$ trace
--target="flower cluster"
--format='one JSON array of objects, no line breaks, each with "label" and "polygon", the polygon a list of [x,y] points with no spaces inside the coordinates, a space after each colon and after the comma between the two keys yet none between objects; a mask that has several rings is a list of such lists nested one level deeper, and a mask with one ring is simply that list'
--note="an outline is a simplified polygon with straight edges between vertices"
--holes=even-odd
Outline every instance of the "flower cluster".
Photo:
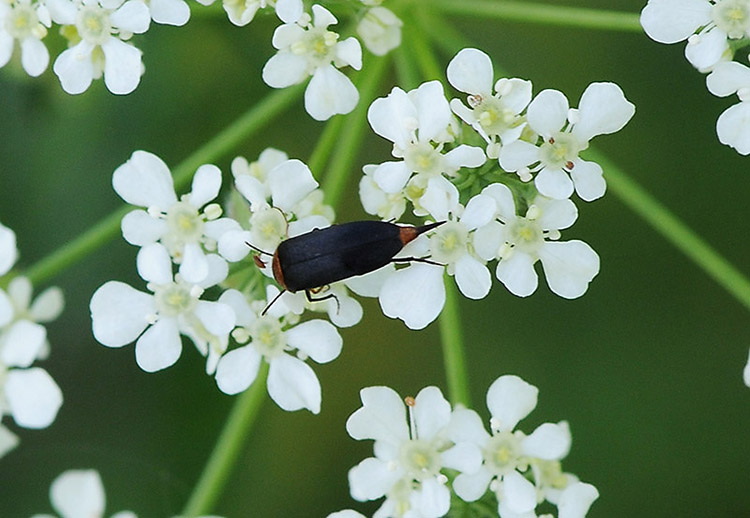
[{"label": "flower cluster", "polygon": [[744,46],[750,36],[750,2],[746,0],[650,0],[641,13],[641,24],[647,35],[657,42],[670,44],[686,41],[685,55],[689,62],[701,73],[707,73],[707,88],[713,94],[722,98],[736,93],[741,102],[725,110],[717,120],[716,129],[720,142],[733,148],[742,155],[750,155],[750,125],[747,121],[750,113],[750,69],[746,65],[733,61],[736,52]]},{"label": "flower cluster", "polygon": [[[106,497],[102,481],[98,471],[91,469],[86,470],[68,470],[59,475],[53,482],[50,488],[50,500],[55,511],[59,514],[60,518],[80,518],[84,517],[97,518],[104,517],[106,502]],[[121,511],[112,515],[112,518],[137,518],[136,514],[131,511]],[[35,518],[53,518],[53,515],[44,515],[36,514]],[[217,516],[195,517],[198,518],[221,518]]]},{"label": "flower cluster", "polygon": [[[6,288],[0,290],[0,417],[10,414],[17,426],[33,429],[46,428],[54,421],[63,400],[62,392],[54,380],[45,369],[33,365],[35,361],[46,359],[50,353],[46,329],[42,324],[52,321],[60,315],[64,304],[62,291],[56,287],[49,288],[32,300],[32,285],[28,278],[21,276],[12,277],[9,281],[1,277],[10,271],[17,259],[16,236],[12,230],[0,224],[0,279]],[[16,446],[20,439],[5,426],[0,423],[0,457]]]},{"label": "flower cluster", "polygon": [[[71,94],[79,94],[87,90],[94,79],[103,78],[108,91],[117,94],[127,94],[135,90],[144,71],[141,51],[129,41],[133,35],[145,33],[152,22],[176,26],[185,25],[190,17],[190,8],[184,0],[5,0],[0,3],[0,69],[9,62],[16,46],[20,49],[22,66],[30,76],[39,76],[47,69],[50,59],[49,52],[43,41],[53,23],[60,25],[60,33],[67,39],[69,47],[56,58],[53,69],[65,91]],[[346,65],[358,70],[362,67],[362,51],[359,41],[352,36],[339,42],[339,34],[328,28],[338,22],[332,13],[319,4],[312,5],[311,14],[305,12],[303,0],[223,0],[223,6],[231,22],[238,26],[248,25],[260,9],[273,9],[283,23],[275,32],[271,43],[279,52],[269,60],[262,72],[263,80],[271,87],[284,88],[311,78],[305,93],[305,108],[314,119],[321,120],[352,111],[360,98],[356,86],[337,69]],[[356,32],[375,55],[384,55],[400,44],[402,21],[384,6],[363,6]],[[198,0],[206,6],[215,0]]]},{"label": "flower cluster", "polygon": [[[599,270],[599,256],[585,243],[578,240],[559,242],[560,230],[570,227],[577,218],[577,209],[570,197],[574,192],[585,202],[603,197],[606,187],[601,166],[579,157],[594,136],[619,131],[634,114],[634,106],[626,100],[620,88],[612,83],[593,83],[584,91],[577,109],[571,109],[565,96],[556,90],[544,90],[532,99],[532,86],[528,80],[503,78],[493,83],[493,69],[489,55],[470,47],[459,52],[448,65],[447,76],[452,86],[467,95],[467,105],[457,98],[447,101],[441,83],[430,81],[407,93],[396,86],[387,97],[374,100],[367,115],[374,132],[392,142],[394,161],[365,165],[359,192],[365,211],[385,219],[401,217],[411,202],[414,215],[445,223],[428,238],[410,245],[411,256],[429,255],[433,260],[446,266],[447,273],[455,278],[459,290],[470,299],[482,299],[491,289],[491,275],[486,263],[497,259],[496,276],[514,295],[527,296],[536,291],[538,280],[533,264],[541,261],[551,291],[564,298],[580,297]],[[435,319],[444,305],[445,297],[442,270],[421,263],[397,271],[385,281],[379,297],[384,314],[404,320],[409,328],[420,329]]]},{"label": "flower cluster", "polygon": [[[373,516],[379,518],[400,518],[405,517],[440,518],[451,510],[451,492],[466,502],[494,502],[501,518],[536,516],[536,507],[546,501],[557,506],[560,516],[571,518],[583,517],[598,495],[596,488],[563,471],[560,462],[570,450],[571,437],[567,421],[541,424],[528,436],[515,426],[536,407],[538,389],[513,375],[499,377],[490,387],[486,399],[491,416],[489,433],[484,427],[478,413],[459,405],[453,409],[437,387],[423,388],[415,398],[406,398],[404,404],[397,393],[388,387],[369,387],[361,391],[362,407],[353,413],[346,425],[348,434],[357,440],[372,439],[375,456],[364,460],[349,471],[349,484],[352,497],[359,501],[386,499]],[[328,518],[357,518],[363,516],[352,509],[331,514]]]}]

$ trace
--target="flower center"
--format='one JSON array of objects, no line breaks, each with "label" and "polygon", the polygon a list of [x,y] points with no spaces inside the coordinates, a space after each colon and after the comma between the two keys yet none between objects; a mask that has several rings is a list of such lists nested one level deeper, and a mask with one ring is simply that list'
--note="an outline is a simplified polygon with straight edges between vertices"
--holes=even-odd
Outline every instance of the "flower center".
[{"label": "flower center", "polygon": [[715,4],[712,9],[712,18],[716,24],[716,26],[730,37],[736,39],[741,38],[747,33],[750,28],[750,6],[747,0],[724,0]]},{"label": "flower center", "polygon": [[544,241],[544,235],[541,226],[534,220],[521,217],[517,217],[510,225],[508,236],[508,243],[527,253],[534,253]]},{"label": "flower center", "polygon": [[501,432],[491,438],[483,452],[486,467],[495,475],[501,475],[509,472],[515,469],[519,463],[521,458],[520,440],[510,432]]},{"label": "flower center", "polygon": [[441,173],[444,169],[443,164],[443,156],[428,142],[418,142],[407,148],[404,153],[404,159],[406,164],[412,171],[420,173],[432,174],[436,175]]},{"label": "flower center", "polygon": [[255,320],[248,329],[251,339],[251,343],[261,354],[267,358],[272,358],[281,355],[284,351],[286,344],[280,322],[276,319],[268,316],[264,316]]},{"label": "flower center", "polygon": [[184,283],[170,283],[167,284],[155,286],[153,290],[154,291],[156,307],[158,314],[168,317],[174,317],[180,314],[190,312],[194,307],[198,299],[192,292],[194,286]]},{"label": "flower center", "polygon": [[439,472],[441,465],[440,454],[433,442],[420,439],[412,439],[401,444],[399,452],[399,460],[401,465],[410,476],[414,479],[420,481],[436,476]]},{"label": "flower center", "polygon": [[198,242],[203,235],[204,221],[197,209],[190,204],[185,202],[177,202],[168,209],[166,219],[170,233],[177,242],[186,243]]},{"label": "flower center", "polygon": [[564,168],[571,168],[570,163],[578,157],[578,153],[583,149],[576,138],[572,134],[564,132],[557,132],[550,137],[540,148],[540,158],[543,164],[549,167]]},{"label": "flower center", "polygon": [[468,239],[468,231],[464,225],[454,221],[449,221],[442,225],[430,238],[431,256],[434,261],[442,263],[454,263],[466,253],[466,247]]},{"label": "flower center", "polygon": [[30,5],[24,4],[16,4],[9,15],[6,20],[6,31],[14,38],[20,40],[27,38],[39,24],[39,21],[35,11]]},{"label": "flower center", "polygon": [[515,124],[517,117],[513,111],[505,107],[501,100],[493,96],[482,98],[482,100],[474,109],[474,113],[479,123],[488,135],[499,135]]},{"label": "flower center", "polygon": [[281,211],[268,207],[253,213],[250,219],[252,243],[259,248],[271,252],[275,249],[287,233],[287,223]]},{"label": "flower center", "polygon": [[81,38],[93,44],[100,45],[106,42],[111,35],[112,29],[109,11],[97,5],[84,5],[78,12],[76,20],[76,27]]},{"label": "flower center", "polygon": [[293,43],[290,47],[291,52],[298,55],[306,55],[312,68],[317,68],[331,62],[333,58],[333,52],[339,36],[335,32],[329,31],[323,27],[311,27],[306,33],[303,38]]}]

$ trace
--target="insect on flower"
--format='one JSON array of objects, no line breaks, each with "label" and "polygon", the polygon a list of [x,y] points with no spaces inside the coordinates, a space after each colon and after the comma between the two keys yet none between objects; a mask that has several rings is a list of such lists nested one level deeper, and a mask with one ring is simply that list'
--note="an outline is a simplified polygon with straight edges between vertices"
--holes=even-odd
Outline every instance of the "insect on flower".
[{"label": "insect on flower", "polygon": [[[272,256],[272,269],[274,277],[283,289],[264,310],[263,315],[277,299],[286,291],[294,293],[303,289],[310,302],[332,299],[338,301],[333,293],[316,298],[312,296],[331,283],[374,271],[391,262],[421,262],[443,266],[426,258],[414,257],[394,258],[405,246],[422,234],[441,225],[444,221],[418,226],[402,226],[382,221],[357,221],[317,229],[281,242],[273,254],[263,251],[248,243],[250,247],[262,254]],[[254,260],[258,266],[264,267],[265,263],[256,255]]]}]

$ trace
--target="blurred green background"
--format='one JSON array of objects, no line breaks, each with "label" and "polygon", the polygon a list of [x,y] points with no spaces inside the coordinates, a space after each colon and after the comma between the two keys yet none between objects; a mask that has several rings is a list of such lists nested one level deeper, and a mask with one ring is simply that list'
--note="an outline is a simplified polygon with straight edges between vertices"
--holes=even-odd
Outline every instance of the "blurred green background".
[{"label": "blurred green background", "polygon": [[[580,219],[563,237],[584,239],[601,255],[602,269],[583,298],[569,302],[550,294],[544,283],[530,299],[515,298],[497,281],[486,300],[461,302],[472,392],[476,408],[485,416],[484,395],[491,382],[502,374],[515,373],[540,388],[539,406],[519,427],[527,432],[543,421],[569,420],[574,444],[563,467],[597,486],[601,495],[589,517],[750,516],[750,393],[741,376],[750,344],[750,316],[745,309],[610,193],[593,204],[578,203]],[[22,266],[28,266],[71,240],[122,204],[111,188],[111,173],[137,149],[153,151],[173,167],[271,90],[260,81],[260,67],[274,53],[269,41],[277,19],[264,15],[245,28],[233,27],[222,14],[207,15],[193,2],[193,19],[183,29],[153,25],[144,37],[135,37],[147,69],[136,92],[123,98],[109,94],[100,80],[81,96],[65,95],[51,70],[33,80],[7,66],[0,71],[0,221],[17,232]],[[135,271],[136,249],[119,238],[53,280],[64,289],[67,303],[64,314],[48,327],[52,356],[42,363],[61,387],[66,399],[53,426],[41,431],[18,429],[9,418],[3,421],[22,438],[20,447],[0,460],[0,517],[23,517],[51,510],[47,489],[54,478],[68,468],[97,468],[107,491],[107,515],[128,508],[142,517],[165,517],[180,513],[233,403],[204,373],[204,360],[187,344],[177,365],[150,375],[136,367],[133,346],[108,350],[91,337],[88,303],[93,291],[107,280],[118,279],[144,289]],[[745,273],[750,273],[749,160],[717,142],[714,125],[719,113],[737,100],[715,99],[706,90],[704,80],[683,58],[683,45],[661,46],[641,34],[584,30],[455,17],[455,26],[511,74],[533,80],[535,93],[547,87],[563,90],[574,105],[590,81],[618,82],[638,111],[620,134],[596,138],[595,145]],[[358,390],[383,383],[407,396],[430,384],[446,389],[437,324],[417,333],[382,315],[376,302],[364,301],[365,317],[357,327],[343,330],[344,351],[334,363],[315,367],[323,388],[322,414],[286,413],[267,400],[214,514],[229,517],[320,517],[347,506],[370,512],[376,507],[354,503],[348,495],[347,470],[371,454],[371,442],[359,443],[346,436],[344,421],[359,405]],[[300,101],[269,128],[216,162],[227,175],[231,158],[239,153],[253,160],[267,145],[283,149],[292,157],[307,160],[324,126],[303,114]],[[338,218],[342,221],[365,218],[356,191],[361,165],[389,159],[389,145],[368,130]],[[642,2],[610,0],[605,7],[638,13]],[[556,4],[602,7],[601,0],[580,0]],[[379,90],[384,96],[398,80],[390,75]],[[444,67],[452,56],[440,55]]]}]

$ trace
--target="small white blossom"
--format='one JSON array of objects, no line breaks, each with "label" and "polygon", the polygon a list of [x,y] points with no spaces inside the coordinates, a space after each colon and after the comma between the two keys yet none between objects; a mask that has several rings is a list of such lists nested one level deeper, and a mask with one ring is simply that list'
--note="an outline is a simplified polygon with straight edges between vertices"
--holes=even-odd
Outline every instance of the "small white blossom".
[{"label": "small white blossom", "polygon": [[571,110],[564,94],[555,90],[544,90],[531,101],[527,113],[528,127],[541,137],[538,145],[522,140],[514,141],[500,149],[499,160],[501,167],[507,171],[516,172],[521,176],[531,170],[535,175],[535,185],[541,194],[556,199],[567,199],[575,190],[580,198],[586,201],[592,201],[604,195],[606,185],[600,165],[580,159],[578,154],[588,148],[589,142],[596,135],[613,133],[622,129],[636,111],[634,105],[626,100],[621,89],[615,83],[592,83],[584,90],[577,110]]},{"label": "small white blossom", "polygon": [[15,263],[18,257],[18,253],[16,243],[16,236],[14,231],[0,223],[0,275],[3,275],[9,271]]},{"label": "small white blossom", "polygon": [[110,92],[117,94],[128,94],[138,86],[143,70],[140,50],[125,41],[133,34],[144,33],[149,27],[151,16],[148,6],[143,0],[81,0],[46,0],[53,20],[57,23],[76,27],[75,39],[71,41],[71,47],[60,54],[54,63],[53,70],[60,80],[64,90],[72,95],[84,92],[90,85],[92,81],[104,75],[105,85]]},{"label": "small white blossom", "polygon": [[446,434],[451,418],[451,407],[437,387],[423,388],[415,398],[407,398],[408,410],[397,393],[388,387],[369,387],[359,391],[363,406],[352,414],[346,424],[348,434],[357,440],[374,439],[374,456],[364,460],[349,471],[350,492],[353,498],[360,501],[375,500],[385,496],[385,500],[375,515],[380,518],[437,518],[446,514],[450,507],[450,491],[446,485],[447,479],[442,470],[451,469],[464,473],[474,473],[481,465],[481,451],[469,441],[451,441]]},{"label": "small white blossom", "polygon": [[469,94],[467,99],[468,107],[458,99],[452,99],[450,105],[454,113],[476,130],[488,142],[488,155],[496,159],[500,143],[506,144],[519,138],[525,126],[525,121],[521,114],[531,101],[532,85],[530,81],[514,78],[510,79],[502,78],[495,82],[493,91],[493,79],[494,75],[492,63],[488,55],[477,49],[467,48],[460,51],[450,62],[447,69],[447,79],[457,90]]},{"label": "small white blossom", "polygon": [[6,65],[11,57],[16,40],[21,52],[21,62],[24,69],[30,76],[35,77],[40,75],[47,68],[49,61],[49,52],[42,41],[47,34],[47,30],[51,24],[49,12],[43,3],[30,0],[0,1],[0,68]]},{"label": "small white blossom", "polygon": [[360,181],[359,188],[360,200],[365,211],[370,214],[375,215],[386,221],[398,219],[406,211],[406,198],[403,192],[388,193],[383,190],[373,178],[373,174],[377,170],[378,166],[373,164],[368,164],[363,167],[363,175]]},{"label": "small white blossom", "polygon": [[550,289],[559,296],[570,299],[580,297],[587,289],[589,283],[599,271],[599,256],[585,243],[578,240],[559,242],[559,231],[572,225],[577,218],[577,209],[571,200],[554,200],[538,195],[530,205],[525,216],[518,216],[512,194],[506,186],[501,184],[491,184],[482,192],[494,197],[497,204],[499,221],[494,221],[475,231],[473,243],[477,254],[485,260],[499,259],[495,275],[512,294],[524,297],[534,293],[539,281],[533,265],[540,260]]},{"label": "small white blossom", "polygon": [[[451,127],[453,119],[449,104],[444,95],[442,84],[437,81],[429,81],[408,93],[395,86],[387,97],[376,99],[368,110],[368,120],[374,132],[394,143],[392,155],[400,160],[379,164],[372,172],[372,178],[384,193],[391,194],[398,193],[406,187],[405,195],[409,190],[407,183],[411,180],[419,193],[430,179],[444,175],[452,177],[461,167],[478,167],[485,163],[487,157],[481,148],[465,145],[460,145],[445,153],[441,151],[445,144],[454,140],[454,132]],[[419,203],[419,195],[410,197],[417,207]]]},{"label": "small white blossom", "polygon": [[[302,16],[304,7],[301,0],[223,0],[223,7],[232,23],[238,26],[244,26],[250,23],[260,9],[273,7],[278,17],[285,23],[294,23]],[[197,0],[204,5],[211,5],[215,0]]]},{"label": "small white blossom", "polygon": [[[306,408],[315,414],[319,413],[321,402],[321,386],[313,370],[304,360],[308,357],[318,363],[327,363],[337,358],[341,351],[343,342],[336,328],[325,320],[309,320],[297,325],[290,325],[285,316],[287,310],[282,299],[270,307],[265,315],[260,315],[266,304],[259,300],[251,306],[246,297],[236,290],[227,290],[219,300],[233,307],[237,316],[237,329],[232,334],[238,342],[247,344],[226,353],[219,361],[216,373],[216,380],[220,390],[228,394],[235,394],[245,390],[255,381],[262,360],[269,364],[267,389],[270,396],[283,410],[292,411]],[[275,288],[269,287],[269,302],[279,293]]]},{"label": "small white blossom", "polygon": [[337,23],[337,19],[325,8],[317,4],[312,6],[313,18],[305,13],[297,21],[285,23],[275,30],[272,42],[278,53],[269,59],[262,71],[263,80],[272,88],[283,88],[300,83],[312,75],[304,96],[305,109],[316,120],[326,120],[336,114],[343,114],[351,112],[359,101],[359,93],[351,81],[337,69],[347,65],[359,71],[362,64],[360,43],[353,37],[338,42],[339,35],[327,29],[331,25]]},{"label": "small white blossom", "polygon": [[401,29],[403,22],[391,11],[385,7],[376,6],[368,10],[360,21],[357,26],[357,33],[364,43],[366,48],[376,55],[383,56],[400,45],[401,41]]},{"label": "small white blossom", "polygon": [[129,160],[115,170],[113,177],[113,188],[126,202],[147,209],[131,211],[122,219],[123,237],[131,244],[143,246],[156,242],[164,244],[175,262],[180,265],[179,272],[184,281],[195,283],[203,281],[209,273],[209,257],[220,260],[215,254],[207,254],[206,251],[214,251],[221,236],[231,230],[239,230],[239,224],[230,218],[219,218],[222,209],[217,203],[208,203],[217,197],[221,184],[221,171],[214,165],[203,165],[198,168],[193,179],[191,192],[178,198],[175,193],[171,174],[165,163],[156,155],[143,151],[135,151]]},{"label": "small white blossom", "polygon": [[731,59],[732,55],[730,40],[737,40],[750,36],[750,4],[745,0],[650,0],[641,13],[640,21],[646,33],[654,40],[661,43],[674,43],[687,40],[685,54],[689,62],[700,71],[705,72],[709,71],[719,62]]},{"label": "small white blossom", "polygon": [[750,68],[736,62],[719,63],[706,78],[707,86],[710,92],[719,97],[725,97],[735,93],[737,94],[741,102],[732,106],[723,112],[717,120],[716,129],[720,142],[733,148],[742,155],[750,155]]},{"label": "small white blossom", "polygon": [[138,253],[138,273],[148,282],[147,287],[152,293],[141,292],[122,282],[110,281],[98,288],[91,300],[90,306],[94,336],[102,344],[109,347],[121,347],[136,340],[136,361],[144,371],[153,372],[170,366],[176,362],[182,351],[181,334],[189,337],[202,355],[207,356],[207,372],[212,373],[219,355],[226,349],[229,333],[235,326],[235,314],[231,307],[223,303],[200,300],[204,289],[226,278],[226,264],[215,255],[209,256],[209,274],[203,282],[195,284],[189,283],[179,277],[173,278],[171,260],[165,247],[159,242],[144,246]]}]

